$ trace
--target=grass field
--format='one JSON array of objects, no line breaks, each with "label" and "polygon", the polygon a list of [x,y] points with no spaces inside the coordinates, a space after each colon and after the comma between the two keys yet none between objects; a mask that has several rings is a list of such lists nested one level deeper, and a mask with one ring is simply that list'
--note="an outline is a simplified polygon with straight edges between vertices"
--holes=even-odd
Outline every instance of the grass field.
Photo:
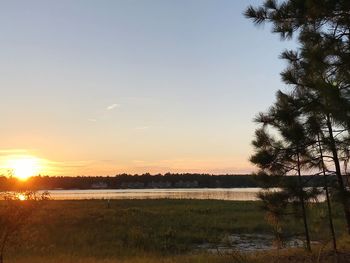
[{"label": "grass field", "polygon": [[[21,233],[18,238],[20,244],[9,249],[5,258],[7,262],[19,263],[44,262],[83,262],[90,263],[128,262],[133,263],[162,262],[166,263],[187,262],[258,262],[266,257],[275,257],[275,251],[256,256],[252,254],[242,256],[238,254],[226,255],[208,254],[204,251],[193,252],[197,245],[206,243],[221,244],[227,235],[248,233],[261,234],[271,234],[271,229],[264,219],[264,213],[260,210],[258,202],[242,202],[191,200],[116,200],[111,202],[109,208],[106,201],[100,200],[88,201],[47,201]],[[327,219],[322,205],[315,205],[312,209],[311,236],[313,240],[326,240],[328,236]],[[298,219],[292,217],[287,221],[286,235],[293,235],[302,232],[302,225]],[[335,207],[335,223],[339,237],[344,230],[341,210]],[[304,256],[310,260],[304,262],[315,262],[316,255]],[[345,252],[349,244],[347,239],[342,242]],[[291,251],[284,251],[286,258],[290,258]]]}]

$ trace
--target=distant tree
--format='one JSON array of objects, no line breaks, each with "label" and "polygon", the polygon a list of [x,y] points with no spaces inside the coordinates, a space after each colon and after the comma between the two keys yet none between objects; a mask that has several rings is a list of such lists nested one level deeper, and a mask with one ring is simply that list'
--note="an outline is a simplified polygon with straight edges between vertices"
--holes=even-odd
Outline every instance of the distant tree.
[{"label": "distant tree", "polygon": [[6,249],[12,240],[12,244],[16,244],[16,238],[20,232],[28,223],[42,205],[42,201],[49,199],[49,196],[47,192],[40,194],[30,191],[25,192],[6,192],[0,195],[0,199],[2,199],[0,202],[1,209],[0,210],[0,263],[4,263],[4,254]]}]

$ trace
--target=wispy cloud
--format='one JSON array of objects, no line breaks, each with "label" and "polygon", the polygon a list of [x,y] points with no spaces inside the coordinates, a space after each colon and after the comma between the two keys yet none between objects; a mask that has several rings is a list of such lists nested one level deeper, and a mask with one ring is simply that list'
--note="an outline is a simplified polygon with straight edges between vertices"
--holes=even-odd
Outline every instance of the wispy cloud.
[{"label": "wispy cloud", "polygon": [[138,126],[140,127],[136,127],[135,130],[146,130],[150,128],[150,126]]},{"label": "wispy cloud", "polygon": [[96,113],[96,116],[92,117],[87,119],[87,121],[92,122],[98,122],[99,120],[107,118],[107,116],[111,113],[108,113],[108,112],[121,107],[121,105],[117,103],[114,103],[110,105],[105,107],[104,109],[100,110]]},{"label": "wispy cloud", "polygon": [[157,125],[152,124],[148,125],[147,125],[148,124],[144,125],[137,126],[133,129],[140,131],[143,131],[151,129],[153,130],[160,129],[164,128],[164,126],[160,125],[155,124]]},{"label": "wispy cloud", "polygon": [[16,154],[24,154],[29,152],[29,150],[25,149],[0,149],[0,155]]},{"label": "wispy cloud", "polygon": [[120,106],[120,104],[115,103],[113,104],[112,104],[108,106],[107,106],[106,110],[109,110],[107,111],[112,110],[116,108],[119,108]]}]

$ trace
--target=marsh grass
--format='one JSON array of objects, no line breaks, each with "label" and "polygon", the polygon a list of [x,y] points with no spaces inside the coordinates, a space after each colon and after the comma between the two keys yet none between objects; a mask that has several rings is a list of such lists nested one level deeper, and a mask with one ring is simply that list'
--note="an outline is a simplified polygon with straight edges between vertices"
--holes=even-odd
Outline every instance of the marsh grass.
[{"label": "marsh grass", "polygon": [[119,259],[113,258],[98,259],[94,257],[78,257],[58,256],[53,258],[43,257],[33,257],[29,259],[24,258],[11,260],[10,263],[39,263],[43,262],[48,263],[152,263],[156,262],[163,263],[208,263],[232,263],[232,257],[228,256],[224,256],[210,255],[204,254],[202,255],[194,255],[157,257],[153,256],[142,256],[123,258]]},{"label": "marsh grass", "polygon": [[[166,200],[112,200],[108,209],[107,201],[101,200],[71,201],[48,201],[31,221],[18,238],[20,245],[12,246],[5,258],[14,263],[49,262],[55,263],[60,262],[107,262],[125,263],[167,262],[216,262],[220,263],[231,262],[248,262],[252,260],[253,255],[245,256],[223,255],[225,256],[212,255],[192,254],[195,247],[202,243],[220,244],[227,235],[248,233],[271,234],[272,228],[264,221],[264,214],[259,207],[259,202],[240,202],[201,200]],[[311,239],[327,240],[328,236],[327,221],[323,213],[322,204],[312,206]],[[300,221],[292,216],[287,222],[286,235],[290,235],[302,232]],[[335,222],[339,235],[344,228],[341,210],[336,208]]]}]

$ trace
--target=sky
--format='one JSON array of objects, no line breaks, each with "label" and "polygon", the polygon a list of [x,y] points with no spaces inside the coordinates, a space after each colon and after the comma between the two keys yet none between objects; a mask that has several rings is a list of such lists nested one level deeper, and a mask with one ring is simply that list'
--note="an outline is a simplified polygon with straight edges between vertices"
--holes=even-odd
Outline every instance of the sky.
[{"label": "sky", "polygon": [[272,34],[269,26],[256,26],[242,15],[248,4],[257,5],[263,1],[254,0],[102,0],[39,0],[25,1],[1,1],[0,18],[0,82],[1,92],[0,115],[0,168],[6,169],[7,160],[24,156],[33,156],[41,162],[41,175],[114,175],[120,173],[139,173],[192,172],[217,174],[228,173],[239,174],[252,172],[255,168],[247,161],[252,153],[251,143],[256,126],[252,121],[257,112],[266,110],[274,100],[275,92],[284,87],[279,74],[287,64],[278,58],[283,50],[293,47],[293,43],[280,40],[279,36]]}]

